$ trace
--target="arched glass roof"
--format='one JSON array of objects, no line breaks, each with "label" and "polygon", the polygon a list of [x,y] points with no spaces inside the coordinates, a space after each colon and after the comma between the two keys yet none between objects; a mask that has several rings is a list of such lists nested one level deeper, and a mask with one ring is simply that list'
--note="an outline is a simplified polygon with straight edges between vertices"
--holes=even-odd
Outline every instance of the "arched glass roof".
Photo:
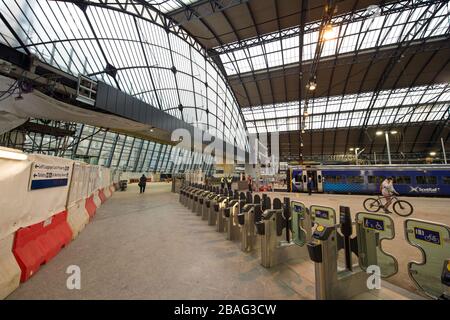
[{"label": "arched glass roof", "polygon": [[[163,14],[153,7],[137,4],[121,5],[119,1],[84,1],[85,5],[77,5],[70,1],[30,0],[1,0],[0,12],[10,24],[11,29],[1,23],[0,28],[0,41],[12,47],[33,53],[40,59],[58,68],[74,75],[83,74],[105,82],[122,90],[225,141],[236,144],[243,149],[246,145],[245,124],[233,93],[214,63],[205,58],[205,52],[185,32],[170,24]],[[165,1],[161,6],[170,5]]]}]

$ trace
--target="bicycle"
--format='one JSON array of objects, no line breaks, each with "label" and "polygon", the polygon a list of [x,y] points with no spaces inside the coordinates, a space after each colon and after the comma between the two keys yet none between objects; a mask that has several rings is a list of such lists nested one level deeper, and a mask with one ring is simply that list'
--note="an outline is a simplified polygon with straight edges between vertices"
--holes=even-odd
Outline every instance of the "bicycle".
[{"label": "bicycle", "polygon": [[[391,202],[393,210],[397,215],[404,217],[410,216],[413,212],[413,206],[407,201],[398,199],[397,195],[391,195]],[[384,199],[384,196],[379,196],[376,198],[369,198],[365,199],[363,205],[366,210],[370,212],[377,212],[381,209],[385,209],[381,199]]]}]

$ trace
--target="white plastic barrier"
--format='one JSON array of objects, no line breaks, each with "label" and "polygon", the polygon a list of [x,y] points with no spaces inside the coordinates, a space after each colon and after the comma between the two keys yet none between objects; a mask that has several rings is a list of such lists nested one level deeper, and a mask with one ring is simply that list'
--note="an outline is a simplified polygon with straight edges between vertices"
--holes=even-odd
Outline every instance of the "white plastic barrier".
[{"label": "white plastic barrier", "polygon": [[17,249],[14,241],[16,233],[19,229],[47,221],[57,213],[67,212],[67,223],[72,232],[72,238],[76,237],[89,221],[90,216],[87,210],[89,196],[94,200],[89,202],[95,213],[95,206],[100,206],[101,202],[98,196],[100,189],[105,195],[102,200],[111,196],[113,188],[113,182],[119,180],[120,174],[116,169],[113,176],[110,169],[76,162],[68,159],[42,155],[28,155],[28,159],[16,160],[0,158],[0,209],[0,299],[5,298],[19,286],[21,276],[24,271],[19,265],[13,251]]},{"label": "white plastic barrier", "polygon": [[[67,202],[69,186],[72,172],[73,160],[42,155],[29,155],[27,160],[18,161],[14,160],[0,159],[0,206],[1,210],[0,219],[0,239],[3,239],[9,235],[13,234],[17,229],[31,225],[45,220],[57,213],[65,210]],[[67,174],[67,184],[49,188],[40,188],[39,184],[46,181],[59,183],[65,179],[54,180],[48,179],[36,180],[41,174],[46,176],[47,172],[53,172],[54,176],[61,174]],[[34,185],[33,189],[30,188]]]},{"label": "white plastic barrier", "polygon": [[12,292],[19,287],[20,281],[21,270],[12,252],[12,248],[14,239],[14,234],[10,234],[10,235],[0,241],[0,299],[4,299]]}]

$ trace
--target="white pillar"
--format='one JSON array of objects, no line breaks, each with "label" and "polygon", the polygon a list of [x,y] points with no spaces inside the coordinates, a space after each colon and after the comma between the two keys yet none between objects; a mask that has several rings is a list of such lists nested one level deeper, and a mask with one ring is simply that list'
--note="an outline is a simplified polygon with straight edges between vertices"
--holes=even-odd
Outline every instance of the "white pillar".
[{"label": "white pillar", "polygon": [[389,165],[391,165],[392,164],[391,159],[390,149],[389,140],[389,134],[386,130],[385,135],[386,142],[388,157]]},{"label": "white pillar", "polygon": [[441,141],[442,149],[444,160],[444,164],[447,164],[446,152],[445,150],[444,141],[442,137],[441,136]]}]

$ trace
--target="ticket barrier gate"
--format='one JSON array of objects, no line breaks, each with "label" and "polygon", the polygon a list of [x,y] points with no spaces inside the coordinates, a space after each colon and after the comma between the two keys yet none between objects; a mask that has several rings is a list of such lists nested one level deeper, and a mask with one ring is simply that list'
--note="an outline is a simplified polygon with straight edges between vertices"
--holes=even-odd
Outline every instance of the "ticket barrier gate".
[{"label": "ticket barrier gate", "polygon": [[216,214],[216,231],[219,232],[224,232],[225,230],[225,224],[224,213],[223,211],[228,207],[228,203],[233,199],[233,193],[234,192],[225,190],[225,198],[221,199],[223,200],[217,204],[217,208],[216,206],[214,207]]},{"label": "ticket barrier gate", "polygon": [[192,186],[191,190],[188,192],[187,207],[188,209],[192,210],[194,194],[195,193],[199,190],[198,189],[196,186]]},{"label": "ticket barrier gate", "polygon": [[203,192],[202,186],[198,185],[195,190],[191,193],[190,204],[190,206],[188,207],[192,212],[196,212],[197,202],[198,204],[198,198]]},{"label": "ticket barrier gate", "polygon": [[187,206],[187,200],[189,196],[189,193],[192,189],[192,187],[187,185],[187,186],[182,187],[180,190],[180,202],[185,206]]},{"label": "ticket barrier gate", "polygon": [[260,242],[261,265],[267,268],[269,268],[289,260],[308,256],[307,250],[301,250],[294,240],[293,236],[306,242],[306,238],[307,230],[311,228],[311,224],[307,210],[300,210],[298,205],[294,207],[298,211],[295,215],[295,229],[297,233],[292,233],[291,220],[291,203],[289,198],[285,197],[283,203],[276,197],[273,201],[273,208],[266,210],[262,213],[262,219],[255,223]]},{"label": "ticket barrier gate", "polygon": [[203,201],[201,211],[202,220],[208,220],[209,212],[211,205],[212,200],[217,197],[219,192],[217,187],[211,187],[211,191],[210,192],[207,196],[202,199]]},{"label": "ticket barrier gate", "polygon": [[254,195],[253,202],[245,206],[244,207],[238,218],[240,226],[241,236],[241,250],[244,252],[251,252],[255,251],[259,254],[260,241],[259,240],[257,230],[257,223],[261,221],[262,217],[262,213],[266,210],[271,208],[271,201],[267,194],[263,194],[262,198],[258,195]]},{"label": "ticket barrier gate", "polygon": [[203,198],[207,196],[208,195],[210,191],[208,190],[206,190],[206,186],[205,186],[195,195],[194,196],[194,202],[192,210],[192,212],[196,213],[197,216],[201,216],[202,205],[203,203]]},{"label": "ticket barrier gate", "polygon": [[211,200],[210,205],[210,207],[208,211],[208,225],[216,225],[217,223],[217,218],[220,212],[221,203],[227,199],[227,194],[226,196],[224,190],[221,190],[219,194]]},{"label": "ticket barrier gate", "polygon": [[315,205],[313,205],[308,209],[302,202],[296,201],[291,201],[290,205],[291,207],[291,222],[292,241],[298,246],[300,251],[298,254],[303,258],[309,257],[309,254],[307,244],[311,239],[313,229],[318,225],[327,226],[334,226],[336,223],[336,214],[333,208]]},{"label": "ticket barrier gate", "polygon": [[196,208],[196,214],[202,218],[202,220],[206,220],[204,219],[203,218],[203,210],[205,199],[209,197],[212,193],[213,195],[212,188],[210,187],[205,187],[205,191],[198,197],[198,202]]},{"label": "ticket barrier gate", "polygon": [[[359,212],[355,217],[356,235],[352,239],[353,227],[349,207],[340,206],[339,224],[332,226],[317,225],[307,246],[311,260],[315,262],[316,299],[324,300],[333,299],[348,299],[371,290],[369,284],[371,274],[378,269],[380,278],[388,278],[398,272],[398,262],[393,256],[385,252],[381,245],[383,240],[392,240],[395,235],[393,220],[388,216],[380,214]],[[338,252],[343,249],[345,260],[345,267],[338,268]],[[352,252],[358,257],[358,264],[353,265]]]},{"label": "ticket barrier gate", "polygon": [[226,235],[226,239],[232,241],[241,239],[241,235],[238,218],[241,208],[243,208],[246,203],[246,197],[245,193],[236,191],[235,190],[234,199],[229,202],[228,207],[223,210],[224,214]]},{"label": "ticket barrier gate", "polygon": [[433,299],[450,300],[450,229],[447,225],[416,219],[407,219],[404,223],[405,238],[409,244],[417,248],[421,251],[423,259],[421,262],[413,261],[408,263],[408,272],[409,276],[418,289]]}]

